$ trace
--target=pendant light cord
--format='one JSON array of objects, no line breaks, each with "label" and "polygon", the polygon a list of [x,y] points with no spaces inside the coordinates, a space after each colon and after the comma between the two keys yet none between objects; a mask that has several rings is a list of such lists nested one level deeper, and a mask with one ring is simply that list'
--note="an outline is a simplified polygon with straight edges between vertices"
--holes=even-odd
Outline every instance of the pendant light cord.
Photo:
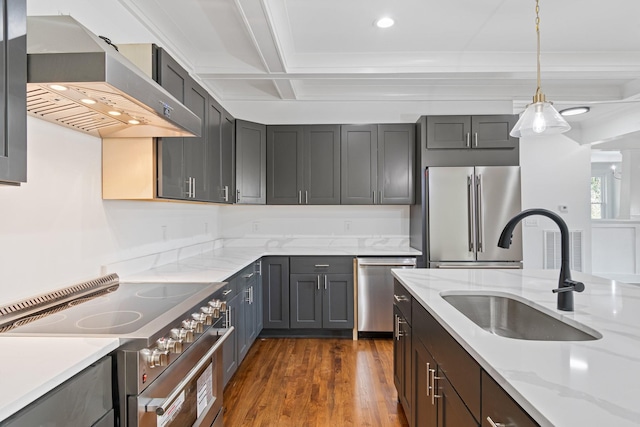
[{"label": "pendant light cord", "polygon": [[534,103],[541,102],[545,102],[545,96],[541,90],[541,68],[540,61],[541,54],[540,41],[540,30],[539,26],[540,22],[539,11],[539,0],[536,0],[536,18],[535,22],[536,26],[537,44],[537,87],[535,95],[533,99]]}]

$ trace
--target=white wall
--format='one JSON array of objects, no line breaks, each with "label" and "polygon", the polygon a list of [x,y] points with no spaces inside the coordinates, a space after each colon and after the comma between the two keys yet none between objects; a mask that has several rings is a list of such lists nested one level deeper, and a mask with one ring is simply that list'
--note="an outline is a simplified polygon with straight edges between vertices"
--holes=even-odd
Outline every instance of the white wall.
[{"label": "white wall", "polygon": [[409,206],[352,206],[348,205],[330,206],[246,206],[236,205],[225,208],[221,213],[221,233],[224,238],[268,238],[279,237],[303,239],[307,238],[314,239],[322,238],[343,239],[376,238],[381,239],[403,239],[408,247],[409,221]]},{"label": "white wall", "polygon": [[[561,134],[542,138],[525,138],[520,141],[520,159],[522,178],[522,209],[535,208],[545,208],[560,214],[567,224],[570,230],[582,230],[584,239],[583,253],[584,271],[591,272],[591,231],[590,208],[590,147],[581,145]],[[529,218],[535,219],[536,223],[530,226],[528,221],[523,224],[524,268],[543,268],[543,231],[548,230],[558,231],[557,225],[547,218],[537,216]],[[559,213],[560,204],[568,207],[568,213]]]},{"label": "white wall", "polygon": [[161,202],[105,201],[101,200],[101,141],[97,138],[34,118],[28,117],[28,182],[19,187],[0,186],[0,305],[100,276],[102,265],[153,253],[219,238],[219,206]]}]

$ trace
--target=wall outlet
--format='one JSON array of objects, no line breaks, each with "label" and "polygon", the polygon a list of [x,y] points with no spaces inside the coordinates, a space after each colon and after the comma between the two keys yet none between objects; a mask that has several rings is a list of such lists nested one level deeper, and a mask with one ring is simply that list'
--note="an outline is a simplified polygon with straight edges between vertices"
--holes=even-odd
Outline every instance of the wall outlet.
[{"label": "wall outlet", "polygon": [[524,225],[528,227],[537,227],[538,223],[538,219],[529,217],[524,219]]},{"label": "wall outlet", "polygon": [[253,223],[252,221],[252,231],[254,232],[258,232],[260,227],[259,228],[259,223],[258,221],[254,221]]},{"label": "wall outlet", "polygon": [[163,241],[166,241],[167,239],[167,227],[168,226],[165,225],[161,226],[162,238]]},{"label": "wall outlet", "polygon": [[351,229],[351,221],[344,221],[344,231],[350,231]]}]

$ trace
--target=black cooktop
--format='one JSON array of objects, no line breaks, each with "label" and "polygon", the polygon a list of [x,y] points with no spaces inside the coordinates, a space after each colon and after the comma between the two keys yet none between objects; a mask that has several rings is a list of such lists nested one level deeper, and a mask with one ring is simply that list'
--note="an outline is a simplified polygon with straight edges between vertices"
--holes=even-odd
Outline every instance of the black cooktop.
[{"label": "black cooktop", "polygon": [[28,318],[16,322],[18,326],[4,333],[12,335],[41,335],[132,336],[143,337],[154,333],[196,305],[207,300],[222,284],[218,283],[121,283],[114,291],[89,299],[85,298],[69,302],[66,308],[35,320]]}]

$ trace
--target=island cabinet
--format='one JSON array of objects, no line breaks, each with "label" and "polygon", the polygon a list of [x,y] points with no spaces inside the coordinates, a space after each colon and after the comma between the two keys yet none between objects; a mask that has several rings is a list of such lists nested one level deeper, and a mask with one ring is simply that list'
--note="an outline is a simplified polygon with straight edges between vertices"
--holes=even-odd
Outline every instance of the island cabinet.
[{"label": "island cabinet", "polygon": [[262,289],[263,325],[264,329],[289,329],[289,297],[290,293],[289,278],[289,257],[264,257],[261,264],[262,280]]},{"label": "island cabinet", "polygon": [[427,116],[427,128],[426,149],[503,149],[516,148],[520,140],[509,135],[511,130],[515,125],[518,119],[518,115],[487,115],[483,116]]},{"label": "island cabinet", "polygon": [[10,184],[17,185],[22,182],[26,182],[27,174],[26,84],[27,76],[26,33],[26,0],[3,0],[0,9],[0,20],[5,36],[0,39],[0,72],[2,76],[0,80],[0,138],[0,184]]},{"label": "island cabinet", "polygon": [[349,257],[290,257],[290,328],[295,329],[354,329],[354,298],[353,259]]},{"label": "island cabinet", "polygon": [[301,126],[288,125],[284,126],[267,126],[267,204],[295,204],[300,205],[323,204],[340,204],[340,125],[317,125]]},{"label": "island cabinet", "polygon": [[239,204],[266,204],[266,192],[267,186],[266,181],[267,177],[266,172],[266,125],[241,120],[236,120],[235,137],[236,161],[236,187],[235,202]]},{"label": "island cabinet", "polygon": [[341,129],[341,204],[412,204],[414,199],[415,137],[415,126],[411,124],[394,124],[390,125],[343,125]]},{"label": "island cabinet", "polygon": [[539,425],[503,390],[487,373],[483,371],[482,376],[482,427],[508,426],[529,427],[535,427]]},{"label": "island cabinet", "polygon": [[[398,396],[411,426],[432,427],[484,427],[507,426],[529,427],[538,425],[481,367],[469,354],[411,294],[395,279],[394,284],[394,316],[396,321],[394,348],[394,378]],[[410,334],[410,345],[405,339]]]},{"label": "island cabinet", "polygon": [[402,406],[406,416],[411,425],[416,425],[411,422],[413,416],[412,405],[412,382],[413,378],[412,369],[412,339],[411,316],[411,295],[396,281],[394,284],[394,304],[393,308],[394,318],[394,328],[393,335],[394,343],[393,347],[394,351],[394,382],[398,395],[398,399]]}]

